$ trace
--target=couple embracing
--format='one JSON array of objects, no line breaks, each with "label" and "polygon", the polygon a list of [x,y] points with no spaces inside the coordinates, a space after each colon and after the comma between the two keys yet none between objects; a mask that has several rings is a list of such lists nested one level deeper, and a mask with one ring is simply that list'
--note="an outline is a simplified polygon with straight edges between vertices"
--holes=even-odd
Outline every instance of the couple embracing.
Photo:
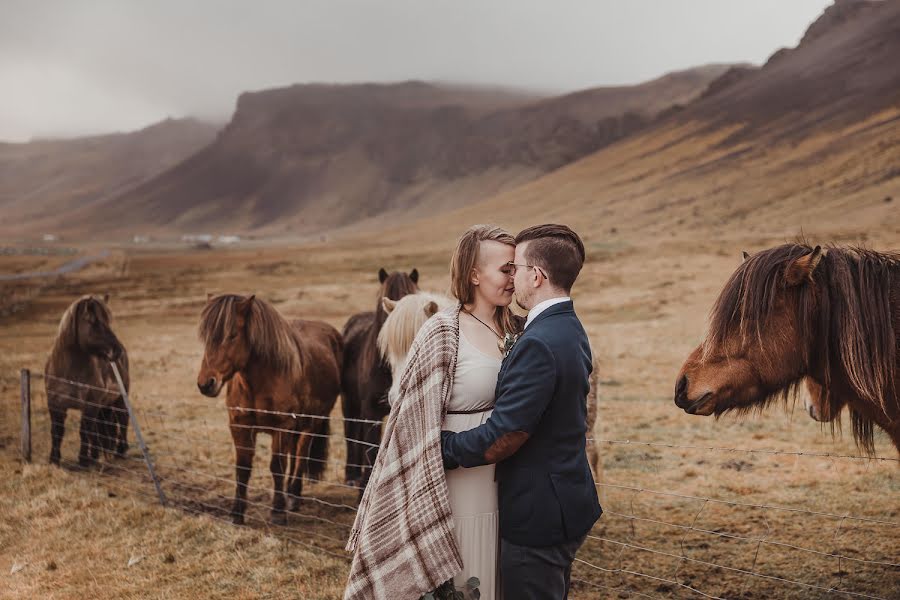
[{"label": "couple embracing", "polygon": [[[459,241],[451,263],[451,288],[459,304],[430,318],[417,334],[398,382],[370,481],[361,501],[347,549],[355,552],[344,599],[414,600],[452,579],[460,588],[471,576],[479,578],[481,599],[566,599],[572,562],[585,537],[602,512],[585,451],[586,405],[592,361],[590,346],[569,294],[585,260],[584,244],[576,233],[564,225],[539,225],[524,230],[515,237],[490,225],[472,227]],[[529,314],[525,321],[508,309],[514,298]]]}]

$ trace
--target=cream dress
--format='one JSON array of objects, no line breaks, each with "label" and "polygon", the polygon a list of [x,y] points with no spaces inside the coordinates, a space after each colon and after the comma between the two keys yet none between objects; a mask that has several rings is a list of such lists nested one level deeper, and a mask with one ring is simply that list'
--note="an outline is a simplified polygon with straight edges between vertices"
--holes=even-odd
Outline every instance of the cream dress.
[{"label": "cream dress", "polygon": [[[498,500],[494,464],[473,468],[459,468],[446,472],[455,533],[464,564],[463,572],[453,580],[460,589],[470,577],[476,576],[480,581],[479,589],[482,600],[499,600],[501,596],[499,584],[499,531]],[[471,344],[460,330],[460,338],[456,370],[447,414],[442,429],[457,432],[473,429],[484,423],[491,415],[495,399],[494,395],[502,359],[486,355]]]}]

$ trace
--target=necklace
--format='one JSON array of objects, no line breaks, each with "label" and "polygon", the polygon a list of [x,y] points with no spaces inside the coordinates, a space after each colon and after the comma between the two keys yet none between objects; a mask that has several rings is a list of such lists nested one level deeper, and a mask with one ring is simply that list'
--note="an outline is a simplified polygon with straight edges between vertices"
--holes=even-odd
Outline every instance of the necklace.
[{"label": "necklace", "polygon": [[490,330],[498,339],[502,339],[502,336],[497,333],[491,326],[486,323],[469,311],[463,308],[462,310],[474,318],[480,323]]}]

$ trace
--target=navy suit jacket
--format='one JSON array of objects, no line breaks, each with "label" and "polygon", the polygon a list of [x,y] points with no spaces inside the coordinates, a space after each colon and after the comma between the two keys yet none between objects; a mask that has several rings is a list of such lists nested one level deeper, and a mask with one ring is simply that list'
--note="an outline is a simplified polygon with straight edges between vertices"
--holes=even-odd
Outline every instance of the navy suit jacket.
[{"label": "navy suit jacket", "polygon": [[442,451],[446,468],[479,466],[489,463],[484,454],[501,438],[510,433],[525,432],[529,437],[514,454],[496,464],[499,501],[500,536],[515,544],[534,547],[554,546],[579,539],[587,533],[602,513],[585,449],[586,403],[592,366],[592,356],[587,335],[576,315],[571,300],[548,307],[529,324],[503,362],[498,378],[494,413],[482,426],[460,433],[442,432]]}]

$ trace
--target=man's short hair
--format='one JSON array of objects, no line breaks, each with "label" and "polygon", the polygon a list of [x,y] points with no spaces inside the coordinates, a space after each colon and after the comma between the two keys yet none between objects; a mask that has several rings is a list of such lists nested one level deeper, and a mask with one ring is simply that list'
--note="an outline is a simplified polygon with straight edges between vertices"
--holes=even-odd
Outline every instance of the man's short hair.
[{"label": "man's short hair", "polygon": [[585,261],[585,252],[583,242],[575,232],[565,225],[553,224],[544,224],[530,227],[521,231],[516,237],[516,244],[529,242],[525,255],[527,262],[539,266],[544,269],[552,285],[566,292],[570,292]]}]

